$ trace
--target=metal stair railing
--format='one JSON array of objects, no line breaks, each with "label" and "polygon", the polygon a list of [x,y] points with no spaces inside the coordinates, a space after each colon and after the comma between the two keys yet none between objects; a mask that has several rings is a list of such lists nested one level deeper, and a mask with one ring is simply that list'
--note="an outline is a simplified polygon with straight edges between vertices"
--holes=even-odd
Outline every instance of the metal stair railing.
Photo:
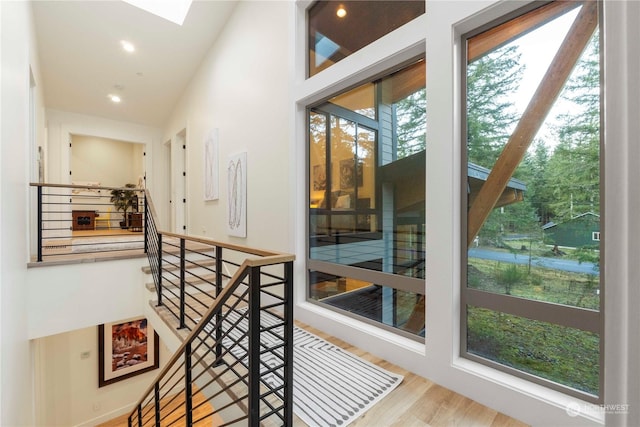
[{"label": "metal stair railing", "polygon": [[[33,258],[37,263],[47,261],[74,260],[91,254],[96,257],[111,257],[143,254],[143,236],[146,237],[147,229],[143,220],[147,215],[147,203],[145,190],[135,187],[105,187],[97,185],[80,185],[37,183],[31,183],[30,187],[35,189],[36,216]],[[132,232],[117,232],[121,228]]]},{"label": "metal stair railing", "polygon": [[156,290],[158,309],[167,311],[179,327],[191,332],[138,402],[128,419],[129,426],[234,425],[292,425],[293,321],[293,255],[276,253],[189,236],[162,232],[150,233],[156,228],[152,204],[147,210],[145,225],[149,232],[147,252]]},{"label": "metal stair railing", "polygon": [[144,249],[148,259],[152,277],[153,277],[156,287],[160,285],[156,281],[159,276],[161,266],[160,262],[161,258],[160,254],[161,240],[161,236],[158,232],[157,221],[157,215],[150,195],[149,190],[145,190],[144,226],[145,232]]}]

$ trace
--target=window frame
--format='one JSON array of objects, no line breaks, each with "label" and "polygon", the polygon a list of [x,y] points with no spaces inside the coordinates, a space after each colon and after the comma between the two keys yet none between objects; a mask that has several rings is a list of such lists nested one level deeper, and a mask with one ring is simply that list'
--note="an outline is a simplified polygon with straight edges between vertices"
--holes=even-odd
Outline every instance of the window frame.
[{"label": "window frame", "polygon": [[[467,359],[580,399],[589,402],[599,404],[604,403],[605,363],[605,279],[603,274],[600,275],[600,306],[598,310],[567,306],[478,290],[467,286],[468,247],[467,236],[468,232],[467,167],[467,99],[466,94],[468,53],[467,40],[477,35],[554,2],[552,1],[534,1],[524,6],[460,35],[460,119],[461,150],[460,187],[460,303],[459,354],[461,358]],[[578,329],[599,334],[599,395],[594,395],[497,362],[471,353],[467,350],[467,310],[469,306],[488,309],[493,311],[550,323],[560,326]],[[596,0],[597,5],[599,41],[600,87],[600,198],[601,232],[603,231],[605,214],[604,171],[605,141],[604,118],[605,114],[604,99],[604,38],[602,0]],[[605,240],[600,242],[601,263],[599,271],[604,272],[605,255]]]},{"label": "window frame", "polygon": [[[326,115],[329,127],[331,114],[352,121],[357,124],[378,133],[376,153],[375,157],[376,167],[380,167],[379,148],[380,117],[376,110],[376,120],[336,105],[326,106],[327,102],[332,98],[366,83],[377,83],[382,79],[415,63],[420,60],[425,60],[425,53],[421,52],[399,62],[374,75],[344,89],[333,92],[324,96],[321,100],[307,105],[304,110],[305,118],[305,174],[306,178],[305,191],[306,214],[305,243],[305,301],[324,309],[345,315],[415,342],[424,343],[426,338],[387,324],[370,319],[315,300],[310,297],[309,276],[311,272],[316,272],[345,277],[368,282],[400,291],[410,292],[426,296],[425,279],[404,276],[386,272],[365,269],[347,265],[312,259],[310,255],[310,224],[311,210],[309,206],[310,194],[310,130],[309,115],[313,113]],[[380,87],[377,84],[375,92],[375,108],[378,109]],[[379,189],[376,185],[376,207],[380,202]],[[376,219],[381,222],[381,217]]]}]

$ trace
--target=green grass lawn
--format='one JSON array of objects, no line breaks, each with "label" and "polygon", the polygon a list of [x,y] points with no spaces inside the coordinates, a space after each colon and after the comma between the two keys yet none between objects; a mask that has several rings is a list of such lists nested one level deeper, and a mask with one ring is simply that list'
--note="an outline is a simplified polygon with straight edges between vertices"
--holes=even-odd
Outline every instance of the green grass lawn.
[{"label": "green grass lawn", "polygon": [[530,270],[527,265],[519,265],[501,262],[473,258],[468,261],[468,286],[472,288],[536,300],[598,310],[600,304],[599,287],[599,277],[595,275],[572,273],[538,267],[532,264]]},{"label": "green grass lawn", "polygon": [[[599,335],[588,332],[475,307],[468,307],[467,322],[467,347],[469,352],[519,370],[595,395],[599,395]],[[486,291],[542,301],[598,310],[600,305],[599,288],[599,277],[595,275],[571,273],[534,266],[522,265],[473,258],[468,260],[467,281],[469,287]]]},{"label": "green grass lawn", "polygon": [[468,307],[467,346],[469,352],[503,364],[594,395],[599,395],[599,337],[595,334],[579,330],[474,307]]}]

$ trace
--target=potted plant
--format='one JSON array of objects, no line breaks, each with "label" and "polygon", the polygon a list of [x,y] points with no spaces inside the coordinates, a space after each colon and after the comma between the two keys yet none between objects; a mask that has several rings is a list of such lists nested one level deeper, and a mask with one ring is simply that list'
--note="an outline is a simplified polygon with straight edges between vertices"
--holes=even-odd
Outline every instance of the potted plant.
[{"label": "potted plant", "polygon": [[137,200],[136,192],[133,190],[137,187],[133,184],[129,183],[122,188],[111,190],[111,196],[110,200],[114,205],[117,211],[122,211],[124,220],[119,223],[123,229],[128,229],[128,219],[127,212],[135,207]]}]

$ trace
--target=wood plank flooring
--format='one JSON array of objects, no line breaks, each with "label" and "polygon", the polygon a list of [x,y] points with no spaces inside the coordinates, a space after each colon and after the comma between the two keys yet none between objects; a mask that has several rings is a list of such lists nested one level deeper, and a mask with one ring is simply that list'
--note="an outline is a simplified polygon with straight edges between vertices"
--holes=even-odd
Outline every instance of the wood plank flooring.
[{"label": "wood plank flooring", "polygon": [[[299,322],[295,324],[342,348],[356,355],[387,370],[403,375],[405,380],[384,399],[351,424],[350,427],[413,427],[440,426],[447,427],[454,426],[523,427],[527,425],[516,420],[414,374],[336,338]],[[126,416],[106,422],[97,427],[125,427],[127,423]],[[294,415],[294,427],[307,427],[303,421]],[[215,421],[212,422],[211,426],[216,426]]]},{"label": "wood plank flooring", "polygon": [[[209,416],[213,411],[211,405],[205,401],[204,394],[196,392],[194,395],[193,402],[194,409],[193,418],[196,422],[193,424],[202,427],[213,427],[221,425],[223,421],[217,415]],[[170,415],[162,421],[162,425],[170,425],[173,427],[186,427],[182,418],[184,411],[178,410],[181,408],[176,409],[177,405],[170,405],[166,410]],[[127,427],[129,413],[97,425],[96,427]]]},{"label": "wood plank flooring", "polygon": [[[345,342],[300,322],[296,322],[296,325],[358,356],[387,370],[403,375],[404,379],[400,385],[386,397],[349,426],[354,427],[415,427],[438,426],[448,427],[453,426],[522,427],[527,425],[500,413],[452,391],[379,358]],[[157,307],[151,301],[150,304],[182,340],[189,334],[187,330],[177,330],[177,321],[165,307]],[[127,418],[123,416],[100,425],[99,427],[123,427],[127,425]],[[294,415],[293,427],[307,427],[305,423]],[[188,315],[193,318],[201,315],[188,310]],[[219,421],[212,420],[210,426],[220,425]]]},{"label": "wood plank flooring", "polygon": [[[296,322],[297,326],[301,327],[338,346],[358,356],[387,370],[403,375],[404,379],[402,383],[384,399],[351,424],[350,427],[379,427],[470,426],[505,427],[525,427],[525,424],[489,408],[386,361],[334,337],[309,326]],[[293,426],[306,426],[302,421],[298,420]]]}]

